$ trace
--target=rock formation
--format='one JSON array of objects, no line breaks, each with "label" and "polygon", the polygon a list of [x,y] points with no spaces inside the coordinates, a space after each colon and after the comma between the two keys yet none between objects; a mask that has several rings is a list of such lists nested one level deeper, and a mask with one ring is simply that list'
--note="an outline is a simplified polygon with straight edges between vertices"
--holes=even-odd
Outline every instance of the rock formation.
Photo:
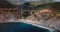
[{"label": "rock formation", "polygon": [[37,21],[41,24],[40,25],[50,28],[52,28],[58,30],[60,30],[60,18],[56,16],[56,14],[51,10],[47,9],[43,9],[43,10],[36,12],[32,15],[26,18],[33,21]]}]

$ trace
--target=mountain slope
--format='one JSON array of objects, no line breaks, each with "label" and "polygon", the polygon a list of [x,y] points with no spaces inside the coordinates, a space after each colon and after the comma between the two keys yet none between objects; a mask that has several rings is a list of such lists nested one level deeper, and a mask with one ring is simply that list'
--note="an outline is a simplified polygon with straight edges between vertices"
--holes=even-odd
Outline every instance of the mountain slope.
[{"label": "mountain slope", "polygon": [[15,6],[5,0],[0,0],[0,8],[9,7]]}]

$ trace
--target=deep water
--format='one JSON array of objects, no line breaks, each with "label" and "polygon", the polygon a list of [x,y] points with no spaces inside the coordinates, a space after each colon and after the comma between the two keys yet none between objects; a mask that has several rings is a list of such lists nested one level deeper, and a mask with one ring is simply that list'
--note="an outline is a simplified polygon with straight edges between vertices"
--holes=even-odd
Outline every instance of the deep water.
[{"label": "deep water", "polygon": [[17,23],[12,22],[10,23],[0,23],[0,32],[51,32],[48,30],[43,28],[39,28],[35,26],[29,25],[31,24],[21,23],[17,22]]}]

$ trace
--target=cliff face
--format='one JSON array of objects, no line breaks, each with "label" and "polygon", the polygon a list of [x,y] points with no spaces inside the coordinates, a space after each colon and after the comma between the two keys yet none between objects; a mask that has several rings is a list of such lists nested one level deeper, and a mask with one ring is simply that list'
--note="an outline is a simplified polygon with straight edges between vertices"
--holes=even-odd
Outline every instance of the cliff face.
[{"label": "cliff face", "polygon": [[[27,7],[26,4],[25,7],[23,7],[24,5],[22,7],[18,7],[19,8],[13,9],[11,10],[11,9],[3,9],[4,10],[0,9],[0,22],[3,22],[4,23],[6,21],[12,20],[15,19],[16,22],[16,19],[27,19],[28,20],[39,22],[40,24],[38,24],[49,28],[52,28],[57,30],[60,30],[60,18],[56,16],[56,14],[52,10],[49,9],[44,9],[44,10],[34,10],[36,7],[31,7],[31,6],[29,6]],[[10,5],[5,2],[6,1],[0,0],[1,2],[0,3],[3,3],[0,5],[1,7],[7,7],[8,6],[8,7],[11,7],[11,5]],[[25,10],[23,8],[27,8],[31,10]],[[17,9],[19,9],[17,10]],[[39,6],[38,6],[39,7]],[[41,7],[41,6],[40,6]],[[30,8],[31,8],[31,9]],[[26,18],[25,18],[26,17]]]},{"label": "cliff face", "polygon": [[[38,22],[38,23],[36,23],[37,24],[39,23],[39,25],[41,25],[41,26],[45,26],[45,27],[52,28],[57,30],[60,30],[60,26],[59,25],[60,25],[60,18],[56,16],[56,14],[51,10],[50,9],[37,10],[35,11],[35,10],[32,11],[30,10],[30,11],[28,11],[30,13],[34,11],[35,12],[26,17],[26,18],[24,18],[26,15],[25,15],[25,12],[27,15],[28,13],[27,14],[25,10],[17,10],[17,8],[15,8],[11,10],[11,9],[4,9],[4,10],[3,9],[0,9],[0,23],[4,23],[6,21],[7,22],[11,21],[12,22],[18,20],[18,19],[23,19],[26,20],[27,19],[27,20],[30,20],[33,21],[35,23],[35,21]],[[12,21],[11,20],[12,20]],[[28,22],[29,22],[29,21]]]},{"label": "cliff face", "polygon": [[60,18],[56,16],[56,15],[53,11],[48,9],[44,9],[44,10],[39,11],[28,17],[26,18],[29,20],[36,21],[40,23],[40,25],[50,28],[57,29],[55,30],[60,30],[60,25],[59,27],[60,23]]}]

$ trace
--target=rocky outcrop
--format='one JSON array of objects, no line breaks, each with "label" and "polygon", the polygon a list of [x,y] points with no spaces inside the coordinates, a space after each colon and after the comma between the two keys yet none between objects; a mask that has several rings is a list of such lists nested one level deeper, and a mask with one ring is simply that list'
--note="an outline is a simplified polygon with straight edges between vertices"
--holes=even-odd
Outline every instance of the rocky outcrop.
[{"label": "rocky outcrop", "polygon": [[46,26],[44,27],[52,28],[58,30],[60,30],[60,18],[57,17],[55,13],[51,10],[47,9],[46,9],[36,12],[32,15],[26,18],[33,21],[36,21],[40,23],[39,25]]},{"label": "rocky outcrop", "polygon": [[[37,7],[32,7],[28,5],[27,7],[26,5],[24,6],[24,5],[17,8],[19,10],[13,9],[14,10],[8,9],[4,9],[6,8],[2,9],[4,10],[0,9],[0,23],[3,22],[3,24],[6,20],[8,22],[10,20],[16,19],[13,21],[16,21],[18,19],[25,19],[30,20],[36,22],[34,21],[39,22],[36,24],[40,23],[38,24],[46,27],[51,28],[58,30],[60,30],[60,18],[57,16],[56,15],[53,11],[49,9],[38,10],[34,9]],[[30,8],[27,10],[25,10],[25,8]],[[38,5],[38,7],[39,7],[39,6]],[[40,7],[41,7],[41,6],[40,5]]]}]

